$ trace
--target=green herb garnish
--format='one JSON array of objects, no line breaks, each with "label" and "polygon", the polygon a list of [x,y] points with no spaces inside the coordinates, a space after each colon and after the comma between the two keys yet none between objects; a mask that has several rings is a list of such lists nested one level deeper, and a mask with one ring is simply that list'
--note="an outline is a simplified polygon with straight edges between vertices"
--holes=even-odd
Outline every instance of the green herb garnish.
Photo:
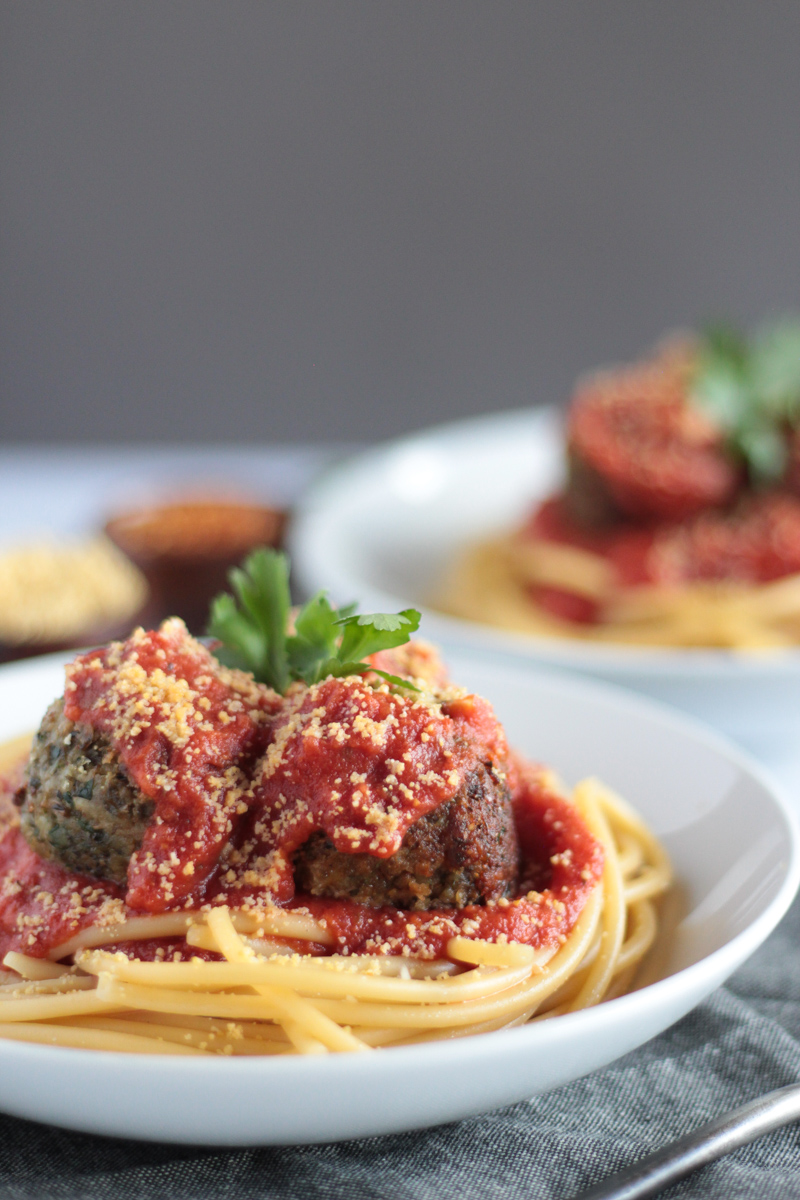
[{"label": "green herb garnish", "polygon": [[263,547],[250,554],[241,568],[234,568],[228,576],[236,596],[226,593],[217,596],[211,606],[208,633],[222,644],[214,653],[223,664],[252,672],[255,678],[283,694],[294,680],[312,684],[332,675],[336,677],[373,672],[395,686],[417,690],[410,682],[376,669],[363,660],[370,654],[405,644],[420,625],[420,612],[411,608],[396,614],[355,614],[355,604],[337,609],[332,607],[322,591],[301,607],[294,620],[294,633],[289,633],[291,607],[288,558],[284,554]]},{"label": "green herb garnish", "polygon": [[749,340],[734,328],[724,325],[711,326],[702,338],[698,364],[690,389],[692,401],[723,429],[730,450],[742,459],[753,484],[777,483],[785,471],[788,458],[787,432],[800,423],[800,318],[785,318],[764,326]]}]

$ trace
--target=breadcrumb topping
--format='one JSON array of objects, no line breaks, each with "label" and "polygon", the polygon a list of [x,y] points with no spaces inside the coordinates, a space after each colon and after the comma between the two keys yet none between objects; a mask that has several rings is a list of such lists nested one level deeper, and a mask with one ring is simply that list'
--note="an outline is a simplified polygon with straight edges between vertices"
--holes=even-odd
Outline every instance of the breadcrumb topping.
[{"label": "breadcrumb topping", "polygon": [[182,621],[174,617],[152,633],[139,629],[126,641],[81,657],[67,668],[66,715],[71,720],[85,721],[108,737],[134,784],[156,804],[155,816],[130,864],[128,903],[158,912],[187,896],[211,871],[247,807],[249,781],[247,765],[266,736],[270,718],[280,705],[280,697],[244,673],[222,667],[205,647],[189,635]]}]

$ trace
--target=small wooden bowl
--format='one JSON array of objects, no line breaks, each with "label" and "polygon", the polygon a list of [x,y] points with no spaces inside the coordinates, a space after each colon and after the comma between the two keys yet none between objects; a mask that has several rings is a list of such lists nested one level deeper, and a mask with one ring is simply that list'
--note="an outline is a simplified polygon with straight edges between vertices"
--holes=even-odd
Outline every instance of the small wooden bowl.
[{"label": "small wooden bowl", "polygon": [[169,616],[181,616],[193,634],[203,634],[207,625],[209,605],[215,595],[228,588],[228,571],[257,546],[278,547],[282,541],[287,515],[284,510],[229,500],[199,499],[174,502],[151,508],[144,508],[114,517],[105,525],[105,534],[143,571],[150,589],[150,599],[146,612],[146,623],[154,625]]}]

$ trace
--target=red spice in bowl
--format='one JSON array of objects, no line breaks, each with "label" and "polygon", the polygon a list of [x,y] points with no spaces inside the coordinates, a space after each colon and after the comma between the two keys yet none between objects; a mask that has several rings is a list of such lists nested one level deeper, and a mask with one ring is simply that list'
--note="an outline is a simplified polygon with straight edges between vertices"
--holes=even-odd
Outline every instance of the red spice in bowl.
[{"label": "red spice in bowl", "polygon": [[153,625],[169,615],[181,616],[193,633],[204,633],[211,598],[228,587],[227,574],[251,550],[259,545],[280,546],[287,514],[282,510],[240,501],[208,499],[178,501],[134,511],[112,518],[105,527],[106,534],[144,573],[149,583],[151,596],[146,620]]}]

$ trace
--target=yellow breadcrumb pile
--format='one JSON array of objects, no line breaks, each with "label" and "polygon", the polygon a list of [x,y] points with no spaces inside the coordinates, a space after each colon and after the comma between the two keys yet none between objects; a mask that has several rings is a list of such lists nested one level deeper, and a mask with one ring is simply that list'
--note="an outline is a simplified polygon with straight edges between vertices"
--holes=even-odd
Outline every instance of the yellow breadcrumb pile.
[{"label": "yellow breadcrumb pile", "polygon": [[15,548],[0,556],[0,640],[11,643],[72,641],[103,627],[132,618],[144,602],[148,588],[141,573],[105,538],[60,546],[43,542]]}]

